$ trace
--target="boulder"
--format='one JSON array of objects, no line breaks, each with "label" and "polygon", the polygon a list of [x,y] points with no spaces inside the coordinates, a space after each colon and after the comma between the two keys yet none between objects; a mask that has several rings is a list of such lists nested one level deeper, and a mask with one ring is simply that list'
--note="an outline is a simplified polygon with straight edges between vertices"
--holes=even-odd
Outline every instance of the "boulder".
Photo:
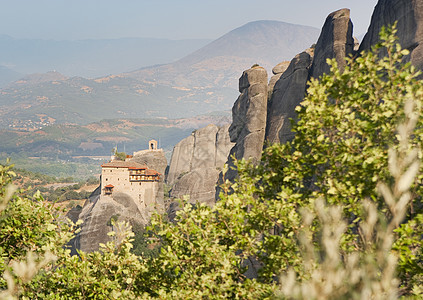
[{"label": "boulder", "polygon": [[420,0],[379,0],[373,12],[370,25],[366,34],[360,46],[359,51],[368,50],[379,41],[379,34],[382,27],[390,25],[397,21],[398,21],[397,28],[398,29],[397,36],[402,47],[408,49],[411,53],[406,59],[406,61],[410,61],[418,70],[423,70],[423,2]]},{"label": "boulder", "polygon": [[275,75],[284,73],[289,66],[290,65],[290,61],[284,61],[278,64],[274,67],[273,66],[272,73]]}]

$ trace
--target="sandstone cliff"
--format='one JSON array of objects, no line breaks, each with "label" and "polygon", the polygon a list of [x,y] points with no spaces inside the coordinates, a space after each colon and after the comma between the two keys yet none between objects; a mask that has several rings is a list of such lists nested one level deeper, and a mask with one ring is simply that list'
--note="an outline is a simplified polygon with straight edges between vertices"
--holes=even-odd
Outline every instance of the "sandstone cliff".
[{"label": "sandstone cliff", "polygon": [[272,143],[283,143],[292,137],[290,121],[290,118],[296,118],[295,108],[303,100],[305,93],[307,81],[309,80],[309,73],[312,61],[311,51],[309,52],[303,52],[299,54],[290,62],[289,66],[276,82],[268,104],[268,110],[266,130],[266,140]]},{"label": "sandstone cliff", "polygon": [[229,169],[225,176],[226,179],[232,180],[237,176],[237,171],[232,169],[233,165],[232,155],[237,159],[243,159],[241,158],[256,160],[260,160],[264,141],[266,124],[267,112],[268,84],[268,78],[266,70],[262,67],[256,66],[244,71],[239,80],[239,89],[240,95],[236,101],[232,109],[232,116],[233,120],[229,130],[229,134],[231,142],[235,143],[229,154],[227,162]]},{"label": "sandstone cliff", "polygon": [[398,29],[397,36],[402,47],[411,51],[410,55],[406,60],[411,60],[412,64],[419,70],[423,70],[423,2],[420,0],[379,0],[373,13],[370,26],[360,46],[359,51],[368,50],[379,41],[379,33],[382,27],[390,25],[397,21],[398,21],[397,28]]},{"label": "sandstone cliff", "polygon": [[187,194],[192,202],[197,201],[210,204],[214,203],[214,193],[218,175],[224,164],[228,155],[229,151],[233,144],[230,141],[228,131],[229,125],[221,127],[213,125],[208,125],[207,127],[197,130],[190,136],[178,143],[174,148],[166,181],[172,187],[170,194],[170,199],[181,198]]},{"label": "sandstone cliff", "polygon": [[332,13],[327,17],[318,40],[316,44],[313,62],[310,73],[311,77],[317,78],[323,74],[328,73],[330,69],[326,62],[328,58],[335,58],[338,64],[342,69],[345,64],[345,57],[346,57],[353,53],[354,48],[353,27],[350,17],[350,9],[341,9]]},{"label": "sandstone cliff", "polygon": [[293,137],[291,130],[290,118],[296,120],[296,113],[295,109],[302,101],[306,92],[308,80],[312,77],[316,78],[329,71],[329,67],[325,61],[329,58],[336,58],[338,65],[342,67],[345,65],[345,57],[354,52],[354,40],[352,34],[352,26],[349,9],[341,9],[330,14],[327,18],[324,24],[320,35],[314,49],[308,49],[294,57],[286,69],[279,77],[275,83],[272,82],[273,78],[269,84],[269,89],[273,85],[272,92],[269,98],[266,131],[266,141],[273,143],[284,143]]}]

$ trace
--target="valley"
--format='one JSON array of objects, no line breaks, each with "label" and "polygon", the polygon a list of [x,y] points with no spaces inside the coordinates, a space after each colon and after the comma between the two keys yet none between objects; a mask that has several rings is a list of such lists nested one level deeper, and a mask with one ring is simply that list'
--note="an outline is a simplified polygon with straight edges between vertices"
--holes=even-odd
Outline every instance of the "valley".
[{"label": "valley", "polygon": [[211,123],[222,125],[229,124],[231,120],[230,113],[226,112],[217,112],[192,118],[174,119],[120,119],[104,120],[84,125],[50,125],[35,129],[0,129],[0,159],[4,160],[8,157],[12,158],[12,161],[17,167],[27,169],[34,172],[40,172],[51,176],[62,177],[68,176],[81,179],[99,175],[101,162],[110,159],[111,152],[115,147],[129,154],[146,148],[150,139],[154,138],[159,141],[159,147],[163,149],[169,160],[174,145],[182,139],[191,134],[192,131]]}]

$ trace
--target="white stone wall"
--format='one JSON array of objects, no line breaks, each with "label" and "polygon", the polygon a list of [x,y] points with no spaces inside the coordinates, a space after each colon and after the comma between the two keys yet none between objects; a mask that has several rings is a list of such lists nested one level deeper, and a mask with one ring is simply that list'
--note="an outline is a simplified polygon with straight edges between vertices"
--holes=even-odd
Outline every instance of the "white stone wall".
[{"label": "white stone wall", "polygon": [[104,167],[102,168],[101,187],[101,193],[103,197],[105,195],[104,190],[104,186],[111,184],[114,186],[112,194],[117,192],[121,192],[127,194],[133,199],[137,206],[140,211],[144,211],[154,209],[156,204],[155,202],[156,196],[159,190],[159,182],[150,181],[134,182],[130,182],[129,177],[130,172],[129,172],[128,168]]},{"label": "white stone wall", "polygon": [[102,194],[104,194],[104,187],[109,184],[111,184],[114,186],[113,191],[117,191],[124,192],[129,188],[129,172],[128,168],[103,167],[102,170],[101,186],[102,190]]}]

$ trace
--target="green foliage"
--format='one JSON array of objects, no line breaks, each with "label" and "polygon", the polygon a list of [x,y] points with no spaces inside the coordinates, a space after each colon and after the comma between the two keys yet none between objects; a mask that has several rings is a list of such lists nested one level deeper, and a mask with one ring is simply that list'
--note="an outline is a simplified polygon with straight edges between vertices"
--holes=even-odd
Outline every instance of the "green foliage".
[{"label": "green foliage", "polygon": [[133,225],[132,228],[134,235],[132,243],[133,247],[130,251],[134,254],[141,257],[149,257],[149,258],[158,256],[160,251],[160,244],[150,233],[146,231],[144,227],[139,225]]},{"label": "green foliage", "polygon": [[11,165],[0,165],[0,212],[0,272],[3,276],[0,279],[0,290],[5,290],[6,295],[11,293],[18,295],[22,293],[22,285],[30,280],[39,269],[55,258],[55,255],[61,252],[61,248],[71,237],[72,226],[65,223],[57,218],[59,211],[53,208],[52,205],[45,202],[39,193],[30,198],[24,195],[13,195],[15,189],[11,184],[12,177],[15,176]]},{"label": "green foliage", "polygon": [[[364,53],[356,59],[347,59],[347,65],[342,73],[338,68],[334,59],[328,62],[332,67],[331,73],[310,81],[306,97],[298,109],[298,123],[292,125],[297,134],[289,144],[269,146],[264,152],[262,162],[257,168],[248,170],[249,176],[256,178],[257,185],[255,193],[261,200],[276,199],[286,207],[291,205],[290,219],[283,215],[278,222],[285,232],[282,236],[297,236],[300,217],[300,208],[304,207],[312,210],[315,199],[324,198],[330,204],[341,204],[344,210],[344,216],[348,221],[348,229],[342,240],[342,253],[346,254],[355,249],[365,249],[360,237],[360,224],[363,212],[361,201],[370,198],[388,218],[391,214],[387,205],[376,189],[378,182],[393,183],[390,174],[393,170],[388,167],[388,149],[392,146],[395,150],[401,141],[396,126],[405,119],[404,106],[408,99],[416,99],[416,112],[421,110],[423,91],[422,82],[415,79],[419,75],[410,64],[401,65],[401,60],[409,51],[401,49],[394,36],[395,30],[386,29],[381,34],[382,41],[371,53]],[[416,197],[406,219],[411,220],[421,212],[421,185],[413,184],[412,190]],[[418,149],[418,157],[421,158],[422,118],[420,117],[409,146]],[[283,252],[275,252],[273,260],[275,264],[274,268],[270,269],[268,275],[276,276],[278,271],[277,264],[283,269],[292,262],[283,258]],[[399,269],[401,278],[408,277],[407,270],[400,260]],[[301,278],[301,259],[294,263]],[[387,56],[380,58],[378,54],[379,50],[386,51]],[[417,231],[412,233],[416,240],[423,232]],[[404,288],[410,290],[409,282],[403,281]],[[416,182],[420,182],[422,178],[421,169]],[[293,253],[300,253],[294,244]],[[413,262],[421,262],[421,256]]]},{"label": "green foliage", "polygon": [[125,161],[126,157],[126,153],[125,152],[121,152],[115,151],[114,156],[115,154],[115,156],[118,160]]},{"label": "green foliage", "polygon": [[113,214],[107,222],[106,225],[109,226],[113,226],[113,224],[115,224],[118,220],[120,215],[119,214],[115,214],[114,216]]},{"label": "green foliage", "polygon": [[[346,232],[348,224],[342,215],[343,207],[339,205],[326,206],[321,199],[316,199],[314,204],[321,228],[318,232],[311,231],[314,215],[310,212],[303,212],[303,220],[304,228],[299,239],[301,246],[300,251],[304,259],[304,268],[309,277],[302,281],[295,280],[295,271],[291,270],[281,278],[281,295],[290,299],[393,299],[397,296],[398,281],[395,277],[396,258],[392,250],[394,238],[394,230],[404,218],[408,206],[412,198],[409,188],[413,183],[419,170],[420,162],[418,155],[420,149],[412,146],[409,139],[413,132],[420,114],[422,110],[415,108],[415,101],[410,99],[404,104],[405,119],[398,127],[399,149],[389,148],[388,163],[393,183],[391,187],[384,183],[378,183],[378,189],[390,211],[390,217],[386,217],[382,212],[378,212],[376,204],[368,200],[362,202],[362,208],[365,213],[359,223],[359,237],[362,245],[347,253],[340,252],[342,239]],[[423,296],[417,289],[413,289],[413,294]],[[317,247],[313,245],[313,240],[318,240]],[[418,270],[412,274],[417,275],[422,274]],[[413,287],[416,282],[407,284]]]},{"label": "green foliage", "polygon": [[128,224],[121,223],[114,226],[117,230],[113,232],[114,240],[105,244],[100,244],[100,251],[89,253],[80,252],[78,256],[70,256],[68,251],[64,251],[55,263],[56,268],[39,273],[27,287],[25,296],[32,299],[133,299],[142,295],[142,291],[139,290],[136,285],[137,276],[143,274],[145,267],[141,262],[138,257],[130,253],[131,246],[130,239],[133,235]]},{"label": "green foliage", "polygon": [[159,257],[153,260],[156,267],[156,280],[147,282],[155,287],[154,293],[166,298],[209,298],[213,299],[232,298],[260,298],[271,293],[271,287],[249,279],[244,275],[245,269],[245,263],[249,262],[249,257],[256,241],[256,231],[252,228],[243,226],[247,212],[245,204],[239,199],[231,196],[229,199],[220,201],[212,208],[202,204],[195,206],[188,204],[180,211],[178,211],[176,223],[170,223],[159,216],[153,219],[151,230],[159,237],[163,245]]}]

